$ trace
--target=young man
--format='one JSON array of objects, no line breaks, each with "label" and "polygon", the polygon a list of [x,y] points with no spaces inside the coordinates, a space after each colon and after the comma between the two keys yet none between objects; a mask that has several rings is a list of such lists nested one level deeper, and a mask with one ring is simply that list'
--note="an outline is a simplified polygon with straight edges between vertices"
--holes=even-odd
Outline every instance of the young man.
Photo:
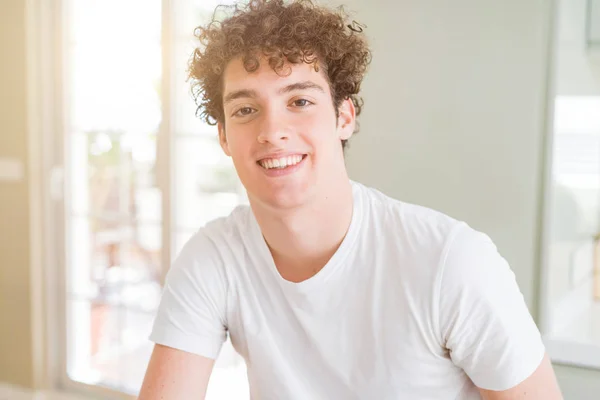
[{"label": "young man", "polygon": [[231,215],[206,225],[187,243],[168,275],[151,338],[156,344],[139,399],[203,399],[213,364],[227,335],[246,362],[252,399],[560,399],[560,392],[538,331],[526,307],[511,270],[490,239],[466,224],[436,211],[394,200],[375,190],[349,180],[344,163],[343,146],[355,131],[360,107],[359,88],[371,56],[360,26],[329,10],[301,1],[285,5],[282,0],[255,0],[225,20],[197,31],[202,45],[191,61],[191,74],[203,118],[217,124],[222,148],[231,158],[248,195],[250,206],[237,208]]}]

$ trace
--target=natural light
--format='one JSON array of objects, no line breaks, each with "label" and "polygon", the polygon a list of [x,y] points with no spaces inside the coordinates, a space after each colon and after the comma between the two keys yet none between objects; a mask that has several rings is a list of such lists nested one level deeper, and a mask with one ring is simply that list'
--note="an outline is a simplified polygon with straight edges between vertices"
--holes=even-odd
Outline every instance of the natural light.
[{"label": "natural light", "polygon": [[[246,199],[230,161],[220,150],[214,128],[204,124],[194,116],[195,109],[184,74],[190,51],[193,28],[209,16],[217,1],[174,2],[174,15],[178,18],[174,66],[173,132],[168,133],[173,155],[171,165],[159,164],[157,160],[163,105],[162,87],[161,0],[72,0],[69,4],[70,23],[67,62],[68,132],[65,141],[67,145],[69,186],[66,227],[67,241],[67,374],[72,380],[134,394],[139,390],[153,345],[148,338],[161,293],[162,251],[165,241],[170,244],[172,259],[193,233],[208,221],[228,213]],[[228,340],[223,348],[210,382],[207,399],[249,398],[245,365]],[[169,194],[162,191],[157,178],[161,168],[168,168],[173,179]],[[173,205],[170,231],[163,231],[163,202]]]}]

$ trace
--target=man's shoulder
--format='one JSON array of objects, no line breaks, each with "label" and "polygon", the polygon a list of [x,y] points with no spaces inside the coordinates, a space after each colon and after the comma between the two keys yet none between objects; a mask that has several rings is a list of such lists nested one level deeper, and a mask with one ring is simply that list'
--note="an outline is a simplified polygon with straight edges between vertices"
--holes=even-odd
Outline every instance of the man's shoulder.
[{"label": "man's shoulder", "polygon": [[183,251],[193,254],[200,255],[206,258],[214,254],[215,256],[224,252],[233,250],[239,247],[243,246],[243,238],[249,235],[251,230],[250,219],[250,208],[246,205],[239,205],[231,211],[228,215],[216,218],[210,221],[202,227],[198,229],[186,243]]},{"label": "man's shoulder", "polygon": [[250,229],[250,224],[251,210],[249,206],[245,204],[241,204],[234,208],[228,215],[216,218],[210,221],[198,231],[209,237],[215,237],[224,235],[230,237],[241,233],[245,233],[244,231]]},{"label": "man's shoulder", "polygon": [[365,209],[371,220],[391,235],[395,234],[405,238],[410,238],[431,244],[431,240],[441,243],[445,242],[459,226],[464,226],[464,222],[442,211],[435,208],[402,200],[384,193],[378,189],[358,184],[367,201]]}]

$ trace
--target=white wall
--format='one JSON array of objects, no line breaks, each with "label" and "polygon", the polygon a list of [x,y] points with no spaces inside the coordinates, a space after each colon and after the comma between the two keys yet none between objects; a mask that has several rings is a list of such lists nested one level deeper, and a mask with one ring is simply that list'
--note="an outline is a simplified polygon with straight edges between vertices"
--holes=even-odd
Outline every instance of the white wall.
[{"label": "white wall", "polygon": [[351,6],[368,26],[367,31],[372,40],[374,55],[373,63],[364,87],[366,107],[361,120],[362,131],[352,140],[348,155],[348,165],[352,178],[368,183],[400,199],[433,207],[467,222],[491,235],[514,269],[528,304],[533,307],[536,303],[538,210],[540,198],[547,62],[549,2],[512,0],[501,1],[459,0],[451,1],[396,1],[374,0],[362,3],[357,0]]},{"label": "white wall", "polygon": [[[355,11],[359,21],[366,23],[374,53],[374,60],[364,87],[365,109],[361,121],[361,132],[352,140],[348,155],[348,166],[352,178],[378,188],[399,199],[432,207],[456,217],[489,234],[510,263],[532,313],[537,317],[539,274],[539,245],[545,136],[552,1],[492,0],[419,1],[351,0],[348,9]],[[557,366],[556,370],[566,399],[591,400],[593,381],[600,379],[599,372]]]}]

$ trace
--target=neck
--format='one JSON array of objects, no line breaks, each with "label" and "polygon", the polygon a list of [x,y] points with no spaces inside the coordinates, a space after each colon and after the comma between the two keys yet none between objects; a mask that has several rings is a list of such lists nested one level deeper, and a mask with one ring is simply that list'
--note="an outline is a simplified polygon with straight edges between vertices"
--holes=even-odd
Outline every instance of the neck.
[{"label": "neck", "polygon": [[344,179],[334,186],[329,186],[327,191],[319,195],[308,204],[289,210],[273,212],[251,202],[252,209],[278,269],[283,277],[291,281],[301,281],[309,278],[321,269],[333,255],[343,240],[348,230],[352,218],[353,206],[352,188],[348,179]]}]

